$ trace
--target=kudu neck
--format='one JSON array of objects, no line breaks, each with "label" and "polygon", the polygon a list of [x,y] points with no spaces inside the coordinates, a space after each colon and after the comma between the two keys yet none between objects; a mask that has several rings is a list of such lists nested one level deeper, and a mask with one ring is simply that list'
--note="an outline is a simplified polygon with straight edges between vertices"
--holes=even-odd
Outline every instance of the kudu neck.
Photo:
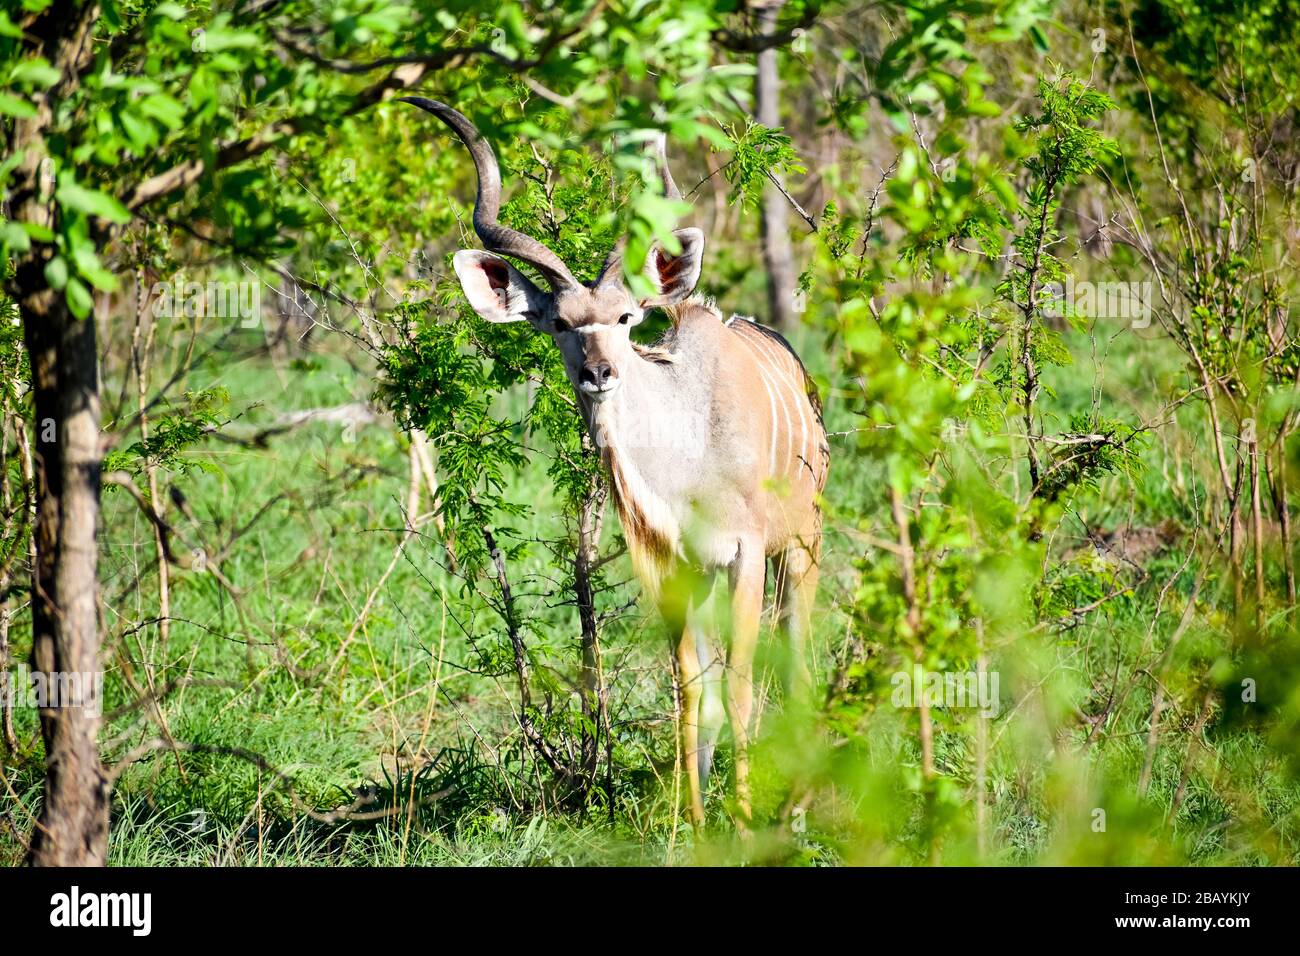
[{"label": "kudu neck", "polygon": [[672,431],[684,398],[676,380],[678,371],[677,365],[647,359],[635,353],[621,370],[621,385],[606,401],[598,403],[579,390],[575,391],[592,439],[598,450],[634,457],[654,452],[665,444],[665,440],[673,438]]}]

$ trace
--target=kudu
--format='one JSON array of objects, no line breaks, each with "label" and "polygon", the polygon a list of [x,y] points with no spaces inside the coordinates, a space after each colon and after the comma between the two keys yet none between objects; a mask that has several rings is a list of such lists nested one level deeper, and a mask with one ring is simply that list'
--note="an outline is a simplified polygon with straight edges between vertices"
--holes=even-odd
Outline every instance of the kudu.
[{"label": "kudu", "polygon": [[[740,317],[724,322],[716,309],[691,297],[701,273],[704,235],[697,227],[676,230],[680,253],[655,246],[646,268],[654,294],[637,300],[624,285],[621,244],[610,254],[596,280],[586,285],[542,242],[498,223],[502,185],[494,151],[468,119],[445,104],[417,97],[403,99],[443,120],[463,141],[476,165],[478,185],[472,224],[488,251],[461,250],[452,261],[470,306],[488,322],[526,321],[558,346],[587,426],[608,470],[613,495],[637,575],[665,617],[675,658],[683,749],[693,824],[704,821],[703,794],[723,717],[729,717],[734,738],[735,796],[742,831],[751,816],[747,755],[753,700],[753,662],[764,596],[768,557],[773,561],[781,627],[787,641],[786,684],[792,698],[802,699],[809,684],[803,650],[817,578],[821,528],[818,500],[828,475],[829,451],[815,389],[797,355],[778,333]],[[667,310],[672,329],[653,349],[634,344],[629,333],[654,306]],[[730,582],[730,614],[712,602],[713,580],[724,569]],[[551,289],[544,292],[496,252],[537,268]],[[659,139],[657,160],[666,196],[680,198]],[[729,617],[730,641],[724,657],[717,636],[724,617]]]}]

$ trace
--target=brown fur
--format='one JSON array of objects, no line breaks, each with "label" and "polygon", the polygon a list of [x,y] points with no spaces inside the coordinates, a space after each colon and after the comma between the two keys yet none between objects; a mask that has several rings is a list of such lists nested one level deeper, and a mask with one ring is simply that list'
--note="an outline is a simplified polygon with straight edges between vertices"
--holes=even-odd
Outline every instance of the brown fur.
[{"label": "brown fur", "polygon": [[673,559],[672,543],[666,540],[654,529],[628,488],[616,454],[609,445],[602,449],[602,461],[610,477],[614,503],[622,526],[635,573],[653,600],[658,601],[662,590],[662,582]]}]

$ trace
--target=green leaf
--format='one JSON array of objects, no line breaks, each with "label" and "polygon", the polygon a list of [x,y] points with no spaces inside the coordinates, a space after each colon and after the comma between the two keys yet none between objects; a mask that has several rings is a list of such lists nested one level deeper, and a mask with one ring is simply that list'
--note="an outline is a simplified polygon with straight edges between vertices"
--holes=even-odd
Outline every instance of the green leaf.
[{"label": "green leaf", "polygon": [[103,267],[94,251],[93,246],[79,246],[72,252],[72,257],[77,269],[78,274],[86,279],[97,289],[108,292],[115,291],[117,287],[117,281],[115,276]]},{"label": "green leaf", "polygon": [[56,256],[45,265],[44,274],[51,288],[61,291],[67,283],[69,277],[68,262],[61,256]]},{"label": "green leaf", "polygon": [[10,251],[25,252],[30,249],[30,238],[27,232],[20,223],[10,221],[3,224],[3,243]]},{"label": "green leaf", "polygon": [[116,198],[99,191],[84,188],[72,182],[60,182],[55,194],[56,200],[65,207],[75,209],[81,212],[120,224],[128,222],[132,216],[124,205]]},{"label": "green leaf", "polygon": [[17,64],[11,72],[10,83],[19,83],[44,89],[54,85],[60,78],[60,72],[51,66],[42,56],[32,59],[23,61]]},{"label": "green leaf", "polygon": [[119,122],[122,128],[126,133],[137,153],[141,152],[154,144],[158,138],[157,131],[153,125],[138,118],[129,112],[123,111],[119,116]]},{"label": "green leaf", "polygon": [[183,21],[188,15],[188,10],[180,4],[168,2],[164,2],[157,5],[152,11],[152,16],[166,18],[175,21]]},{"label": "green leaf", "polygon": [[90,313],[93,307],[93,299],[88,289],[79,279],[72,277],[68,281],[65,293],[69,308],[78,319],[85,319]]},{"label": "green leaf", "polygon": [[52,242],[54,238],[54,231],[48,227],[34,223],[26,222],[20,224],[29,237],[39,242]]},{"label": "green leaf", "polygon": [[178,129],[184,122],[186,112],[184,106],[174,98],[161,92],[145,96],[138,104],[140,112],[160,122],[171,129]]},{"label": "green leaf", "polygon": [[248,49],[256,47],[259,42],[257,35],[251,32],[238,30],[226,27],[214,27],[206,30],[204,36],[206,52],[213,53],[229,49]]},{"label": "green leaf", "polygon": [[21,119],[33,118],[37,114],[34,105],[23,99],[4,93],[0,92],[0,113],[11,115]]}]

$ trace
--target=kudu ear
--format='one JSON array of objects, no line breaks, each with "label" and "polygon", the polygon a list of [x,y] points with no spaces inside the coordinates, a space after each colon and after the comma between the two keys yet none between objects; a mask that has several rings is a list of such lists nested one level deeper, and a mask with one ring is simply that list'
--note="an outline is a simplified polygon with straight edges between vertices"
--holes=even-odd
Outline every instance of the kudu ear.
[{"label": "kudu ear", "polygon": [[490,323],[505,323],[540,318],[544,311],[547,295],[504,259],[491,253],[475,250],[461,250],[453,256],[453,266],[469,303],[480,316]]},{"label": "kudu ear", "polygon": [[647,259],[646,273],[657,293],[639,302],[642,308],[670,305],[685,299],[694,291],[701,274],[704,245],[704,233],[698,228],[691,227],[677,230],[673,233],[681,244],[681,253],[672,255],[659,245],[652,249]]}]

